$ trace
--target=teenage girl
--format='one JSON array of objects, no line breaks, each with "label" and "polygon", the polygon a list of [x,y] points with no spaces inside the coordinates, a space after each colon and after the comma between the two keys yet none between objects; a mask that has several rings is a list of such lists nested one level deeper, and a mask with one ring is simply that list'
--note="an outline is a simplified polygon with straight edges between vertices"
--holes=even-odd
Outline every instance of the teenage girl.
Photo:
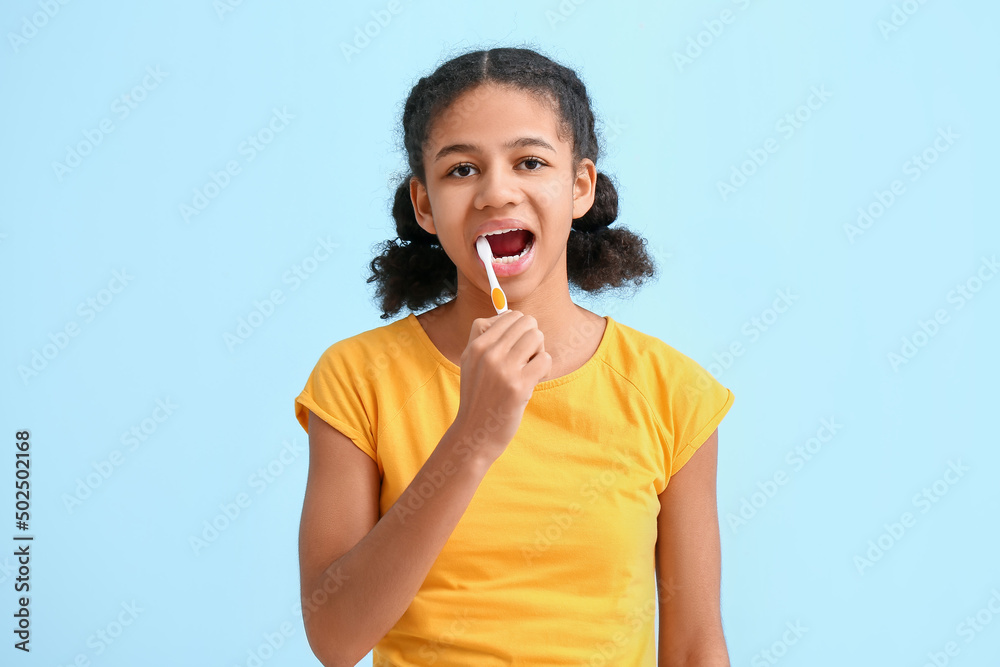
[{"label": "teenage girl", "polygon": [[[337,342],[324,352],[296,401],[296,416],[309,435],[310,463],[300,529],[300,566],[304,624],[310,646],[324,665],[353,665],[374,648],[375,665],[641,665],[645,667],[729,665],[720,612],[720,544],[716,500],[717,426],[733,403],[733,394],[692,360],[658,339],[575,305],[569,284],[594,293],[656,275],[642,238],[617,225],[616,187],[596,166],[599,149],[589,97],[577,74],[531,49],[501,48],[461,54],[417,82],[406,101],[401,124],[410,169],[396,190],[392,210],[398,234],[370,264],[385,319],[402,309],[433,309]],[[475,245],[485,235],[510,310],[496,314],[487,273]]]}]

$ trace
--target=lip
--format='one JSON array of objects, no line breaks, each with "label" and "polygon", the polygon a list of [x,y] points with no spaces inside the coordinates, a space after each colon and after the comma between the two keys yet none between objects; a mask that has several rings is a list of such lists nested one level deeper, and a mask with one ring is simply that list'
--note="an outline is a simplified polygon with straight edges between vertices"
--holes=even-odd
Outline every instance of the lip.
[{"label": "lip", "polygon": [[[510,263],[499,263],[495,261],[492,264],[493,271],[497,278],[506,277],[517,275],[525,271],[533,260],[537,243],[534,237],[531,242],[531,246],[525,254],[521,258],[514,262]],[[485,272],[485,265],[481,257],[479,257],[477,252],[476,257]],[[499,227],[500,230],[505,227]]]},{"label": "lip", "polygon": [[493,219],[486,222],[477,229],[473,237],[472,245],[474,251],[476,241],[478,237],[489,233],[501,230],[514,228],[529,231],[534,236],[538,236],[520,220],[509,218],[503,219]]}]

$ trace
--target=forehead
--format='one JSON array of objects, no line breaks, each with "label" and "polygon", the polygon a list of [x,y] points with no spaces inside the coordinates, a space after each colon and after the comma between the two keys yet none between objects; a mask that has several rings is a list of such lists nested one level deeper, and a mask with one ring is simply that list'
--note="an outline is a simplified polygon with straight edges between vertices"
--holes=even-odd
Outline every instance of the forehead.
[{"label": "forehead", "polygon": [[529,135],[541,136],[558,148],[568,146],[568,141],[560,135],[559,120],[552,104],[527,91],[488,83],[464,92],[451,104],[432,119],[425,148],[427,154],[432,155],[446,143],[463,143],[474,144],[487,148],[501,145],[514,138]]}]

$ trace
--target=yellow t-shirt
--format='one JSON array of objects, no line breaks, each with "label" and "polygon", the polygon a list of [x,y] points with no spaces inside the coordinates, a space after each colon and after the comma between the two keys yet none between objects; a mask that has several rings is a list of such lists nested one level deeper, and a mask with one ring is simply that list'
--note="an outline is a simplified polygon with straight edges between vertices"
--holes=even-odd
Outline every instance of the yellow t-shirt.
[{"label": "yellow t-shirt", "polygon": [[[595,355],[575,372],[536,384],[516,435],[488,472],[405,614],[374,648],[374,665],[454,667],[600,665],[655,667],[654,617],[656,613],[655,548],[660,494],[674,475],[714,431],[732,405],[735,396],[696,362],[653,336],[639,332],[606,316],[607,326]],[[308,430],[307,408],[346,436],[377,463],[381,477],[380,516],[384,515],[410,483],[454,420],[460,401],[460,369],[436,348],[412,312],[407,317],[334,343],[321,356],[294,404],[297,421]]]}]

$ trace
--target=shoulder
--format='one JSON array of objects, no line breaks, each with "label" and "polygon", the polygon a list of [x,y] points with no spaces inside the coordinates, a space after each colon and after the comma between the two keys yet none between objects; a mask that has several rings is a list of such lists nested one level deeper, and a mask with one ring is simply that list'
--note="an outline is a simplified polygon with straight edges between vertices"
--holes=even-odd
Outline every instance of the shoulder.
[{"label": "shoulder", "polygon": [[651,384],[660,387],[689,383],[712,376],[695,360],[656,336],[638,330],[615,320],[615,341],[608,351],[607,362],[618,372],[638,385],[646,386]]},{"label": "shoulder", "polygon": [[606,356],[606,361],[613,371],[629,384],[659,413],[668,413],[677,417],[704,410],[728,409],[733,399],[733,393],[700,364],[688,355],[654,335],[643,332],[615,321],[616,328],[615,335]]},{"label": "shoulder", "polygon": [[410,356],[402,354],[406,348],[412,346],[416,340],[412,333],[412,326],[405,317],[388,324],[366,330],[336,341],[328,346],[322,353],[316,365],[317,369],[329,372],[333,371],[373,379]]},{"label": "shoulder", "polygon": [[662,429],[668,460],[669,475],[674,474],[709,437],[733,405],[735,397],[732,391],[692,358],[659,338],[621,324],[610,362],[640,393],[652,411],[657,425]]}]

